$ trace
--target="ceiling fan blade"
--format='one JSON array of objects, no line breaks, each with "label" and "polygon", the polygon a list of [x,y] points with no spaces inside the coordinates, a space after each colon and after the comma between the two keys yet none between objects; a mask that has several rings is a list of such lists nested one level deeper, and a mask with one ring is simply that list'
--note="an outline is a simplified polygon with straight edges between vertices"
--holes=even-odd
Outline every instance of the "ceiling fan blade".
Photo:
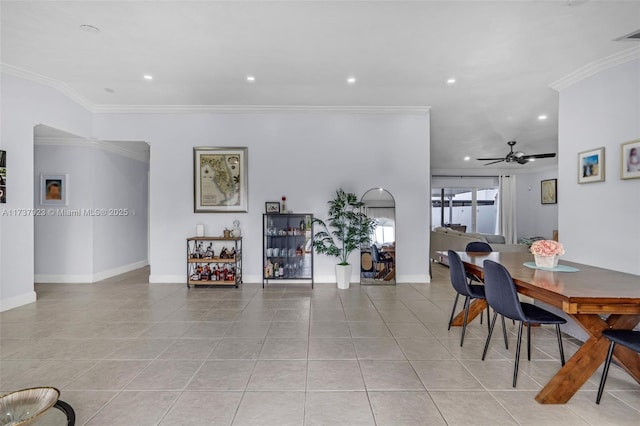
[{"label": "ceiling fan blade", "polygon": [[520,158],[528,159],[533,158],[537,159],[546,158],[554,158],[556,155],[556,153],[546,153],[544,154],[525,155]]},{"label": "ceiling fan blade", "polygon": [[504,157],[500,157],[498,158],[477,158],[477,160],[482,161],[489,161],[504,160]]},{"label": "ceiling fan blade", "polygon": [[485,166],[488,165],[489,165],[505,161],[505,159],[499,159],[499,160],[484,164]]}]

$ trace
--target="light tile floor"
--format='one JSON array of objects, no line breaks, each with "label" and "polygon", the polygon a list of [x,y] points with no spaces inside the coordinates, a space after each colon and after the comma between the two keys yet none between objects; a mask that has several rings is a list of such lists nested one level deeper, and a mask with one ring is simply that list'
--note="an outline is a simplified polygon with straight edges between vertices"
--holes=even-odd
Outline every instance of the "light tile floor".
[{"label": "light tile floor", "polygon": [[[594,404],[599,371],[567,405],[541,406],[533,397],[559,367],[554,329],[536,328],[533,333],[533,360],[522,360],[517,390],[511,387],[515,340],[514,327],[509,321],[510,350],[505,350],[498,331],[485,362],[480,360],[487,328],[476,320],[470,324],[464,347],[459,346],[460,328],[446,329],[454,295],[446,268],[434,264],[432,283],[378,287],[353,285],[348,291],[338,291],[334,285],[316,285],[315,290],[296,284],[270,285],[245,284],[238,288],[191,288],[176,284],[148,284],[147,268],[94,284],[37,284],[38,302],[0,314],[0,388],[4,392],[34,386],[54,386],[62,390],[62,398],[75,408],[79,425],[420,425],[432,424],[465,425],[640,425],[640,386],[614,365],[601,406]],[[39,424],[54,424],[61,414],[51,409]],[[568,356],[574,353],[579,342],[566,336],[564,345]]]}]

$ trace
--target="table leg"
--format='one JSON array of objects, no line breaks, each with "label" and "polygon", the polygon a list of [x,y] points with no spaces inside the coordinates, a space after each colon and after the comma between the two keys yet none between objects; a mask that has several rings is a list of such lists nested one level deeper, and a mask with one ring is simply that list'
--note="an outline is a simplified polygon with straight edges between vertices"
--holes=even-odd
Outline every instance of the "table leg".
[{"label": "table leg", "polygon": [[[486,300],[482,299],[473,299],[469,307],[469,313],[467,322],[469,323],[481,313],[487,307]],[[451,324],[453,326],[462,326],[464,321],[464,309],[454,318]]]},{"label": "table leg", "polygon": [[[622,329],[633,329],[640,321],[640,315],[610,315],[605,322],[598,315],[588,314],[571,315],[583,328],[591,336],[554,376],[537,395],[535,399],[541,404],[560,404],[568,402],[571,398],[593,374],[604,361],[606,357],[610,341],[601,335],[602,330],[609,328]],[[618,345],[614,353],[615,360],[640,383],[640,354]]]}]

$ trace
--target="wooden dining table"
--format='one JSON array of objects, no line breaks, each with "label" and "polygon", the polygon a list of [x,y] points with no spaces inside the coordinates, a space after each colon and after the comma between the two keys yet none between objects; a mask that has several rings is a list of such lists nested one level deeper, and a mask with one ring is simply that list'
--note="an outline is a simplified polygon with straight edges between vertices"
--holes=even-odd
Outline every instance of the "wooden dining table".
[{"label": "wooden dining table", "polygon": [[[560,404],[568,402],[604,361],[608,352],[609,342],[601,333],[607,328],[622,329],[633,329],[640,321],[640,276],[602,268],[560,260],[560,264],[577,268],[578,272],[560,272],[529,268],[524,266],[524,262],[533,262],[533,255],[525,252],[498,252],[484,253],[458,252],[467,270],[484,280],[483,262],[488,259],[502,264],[510,273],[519,293],[557,308],[561,310],[583,328],[589,337],[578,350],[550,380],[537,395],[535,399],[542,404]],[[617,344],[614,353],[614,359],[640,384],[640,355],[636,352]],[[475,299],[470,306],[469,322],[486,308],[486,300]],[[461,326],[463,320],[461,312],[454,320],[452,325]],[[446,264],[446,251],[439,254]]]}]

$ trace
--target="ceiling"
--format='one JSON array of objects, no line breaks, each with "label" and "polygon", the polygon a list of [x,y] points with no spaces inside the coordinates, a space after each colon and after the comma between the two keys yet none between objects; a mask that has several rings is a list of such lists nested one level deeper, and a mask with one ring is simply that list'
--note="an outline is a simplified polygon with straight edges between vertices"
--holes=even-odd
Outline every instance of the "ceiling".
[{"label": "ceiling", "polygon": [[[639,45],[635,42],[613,40],[640,28],[640,1],[282,1],[200,1],[1,1],[1,60],[5,70],[32,72],[60,83],[98,111],[166,109],[172,107],[201,110],[208,106],[249,107],[339,107],[379,108],[430,107],[432,168],[445,169],[483,168],[481,161],[463,161],[463,157],[500,157],[508,153],[507,140],[517,139],[517,150],[532,154],[557,151],[558,125],[558,93],[548,85],[589,64]],[[557,164],[557,159],[546,159],[522,166],[500,164],[486,168],[532,168]],[[81,30],[82,24],[98,27],[98,33]],[[356,84],[346,83],[349,76],[356,77]],[[154,76],[152,81],[143,80],[144,73]],[[255,76],[255,82],[247,82],[247,75]],[[456,84],[445,83],[454,76]],[[542,113],[549,118],[537,120]]]}]

